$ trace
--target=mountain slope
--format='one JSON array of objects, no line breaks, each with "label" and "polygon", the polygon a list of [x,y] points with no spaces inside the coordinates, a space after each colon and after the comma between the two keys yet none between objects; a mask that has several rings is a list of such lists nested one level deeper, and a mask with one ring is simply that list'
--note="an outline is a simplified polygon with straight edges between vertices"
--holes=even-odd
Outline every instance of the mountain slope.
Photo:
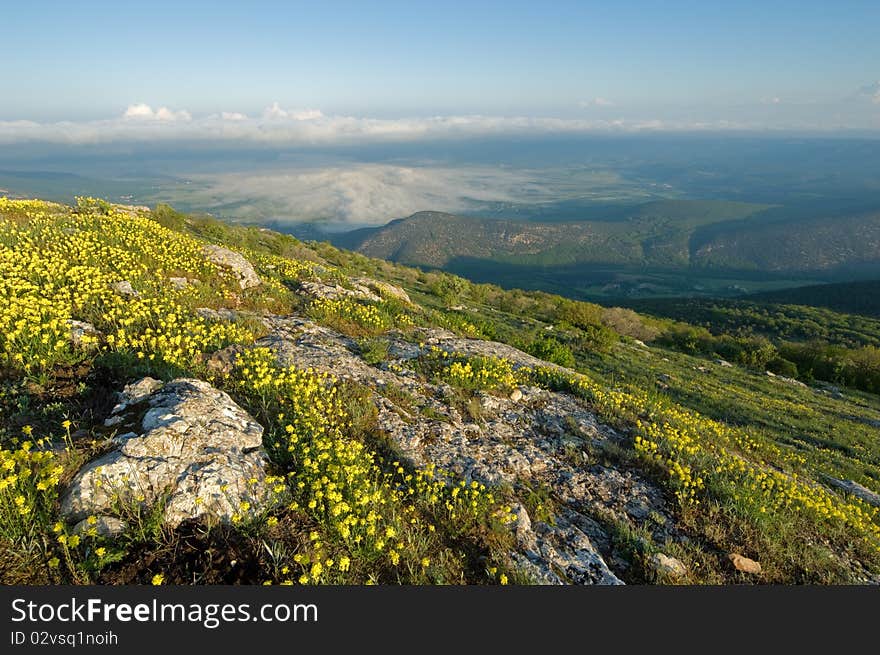
[{"label": "mountain slope", "polygon": [[[504,284],[506,278],[522,285],[540,279],[541,288],[590,296],[610,290],[609,295],[665,295],[700,294],[702,288],[719,286],[710,278],[724,279],[732,291],[761,288],[748,279],[761,272],[783,286],[799,285],[817,278],[825,280],[843,276],[871,276],[880,272],[880,212],[808,215],[803,212],[755,205],[701,201],[652,202],[610,219],[573,222],[534,222],[466,217],[434,212],[421,212],[378,228],[369,228],[331,237],[336,245],[397,262],[478,276],[483,280]],[[568,279],[573,275],[581,281],[574,284]]]},{"label": "mountain slope", "polygon": [[[0,491],[0,578],[3,582],[408,583],[497,583],[866,582],[880,576],[880,524],[874,503],[880,472],[878,396],[847,389],[829,390],[669,350],[656,338],[671,324],[546,294],[505,291],[439,273],[426,273],[321,244],[310,246],[269,230],[237,227],[163,208],[151,211],[83,199],[77,207],[0,199],[0,442],[5,484]],[[138,493],[108,464],[124,459],[135,468]],[[213,432],[223,437],[205,451],[204,436]]]}]

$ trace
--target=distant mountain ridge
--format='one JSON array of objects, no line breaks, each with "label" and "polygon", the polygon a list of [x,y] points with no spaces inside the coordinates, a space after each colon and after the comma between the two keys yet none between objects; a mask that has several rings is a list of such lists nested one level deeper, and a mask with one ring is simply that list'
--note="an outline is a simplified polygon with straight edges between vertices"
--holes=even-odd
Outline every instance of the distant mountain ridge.
[{"label": "distant mountain ridge", "polygon": [[615,219],[568,222],[537,222],[469,217],[440,212],[423,211],[376,228],[366,228],[330,237],[334,244],[369,255],[406,264],[434,268],[447,268],[458,260],[480,260],[488,265],[497,264],[550,267],[583,264],[646,266],[674,269],[719,269],[778,272],[880,272],[880,210],[838,216],[779,219],[767,205],[718,201],[661,201],[644,204]]}]

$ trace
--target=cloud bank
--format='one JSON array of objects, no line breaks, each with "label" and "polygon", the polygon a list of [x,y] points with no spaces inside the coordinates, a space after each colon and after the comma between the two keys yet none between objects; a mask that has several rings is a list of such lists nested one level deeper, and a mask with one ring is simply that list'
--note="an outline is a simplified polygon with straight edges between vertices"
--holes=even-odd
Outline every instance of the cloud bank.
[{"label": "cloud bank", "polygon": [[[138,104],[130,105],[118,118],[80,122],[0,121],[0,144],[35,142],[63,144],[102,144],[116,142],[193,141],[240,141],[271,145],[327,145],[508,135],[547,134],[570,134],[596,132],[632,132],[666,130],[746,129],[750,126],[724,121],[698,123],[624,119],[601,120],[473,115],[457,115],[387,119],[325,114],[318,109],[285,109],[276,102],[266,108],[258,118],[230,110],[195,118],[188,110]],[[609,106],[607,100],[597,99],[593,103],[598,106]]]},{"label": "cloud bank", "polygon": [[202,207],[206,210],[253,220],[282,217],[288,222],[311,221],[340,226],[375,225],[425,209],[464,213],[499,203],[508,204],[553,202],[572,194],[571,184],[582,194],[590,179],[572,181],[572,173],[561,174],[562,180],[546,170],[507,169],[476,165],[454,166],[367,164],[345,164],[326,167],[200,175],[191,175],[183,198],[188,205]]}]

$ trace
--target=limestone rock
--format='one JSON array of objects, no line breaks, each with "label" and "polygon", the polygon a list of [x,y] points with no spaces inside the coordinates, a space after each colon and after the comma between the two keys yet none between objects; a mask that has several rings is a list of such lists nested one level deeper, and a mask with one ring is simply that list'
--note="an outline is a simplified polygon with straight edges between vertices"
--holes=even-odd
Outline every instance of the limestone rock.
[{"label": "limestone rock", "polygon": [[676,578],[681,577],[687,574],[687,567],[677,558],[661,553],[655,553],[649,560],[649,564],[655,572],[671,577]]},{"label": "limestone rock", "polygon": [[190,517],[229,523],[237,515],[243,519],[273,503],[273,494],[265,483],[267,460],[262,448],[263,428],[225,393],[200,380],[180,378],[164,384],[147,378],[125,388],[113,413],[130,412],[137,428],[114,438],[116,449],[84,466],[76,475],[62,497],[61,512],[70,521],[80,521],[91,515],[110,516],[117,501],[148,507],[162,501],[165,523],[174,527]]},{"label": "limestone rock", "polygon": [[127,528],[127,524],[122,520],[118,518],[110,516],[96,516],[92,522],[88,518],[80,520],[73,528],[74,534],[85,535],[93,532],[99,536],[108,537],[116,537],[124,533]]},{"label": "limestone rock", "polygon": [[734,567],[739,571],[751,574],[760,574],[762,570],[760,563],[756,561],[737,553],[732,553],[728,555],[728,557]]},{"label": "limestone rock", "polygon": [[864,502],[876,507],[880,507],[880,494],[874,492],[860,484],[851,480],[843,480],[829,477],[829,482],[839,489],[860,499]]},{"label": "limestone rock", "polygon": [[[519,395],[477,394],[481,406],[479,421],[465,416],[454,406],[455,392],[449,385],[427,381],[406,365],[433,347],[469,356],[486,355],[506,358],[514,367],[539,366],[562,369],[502,343],[460,337],[447,330],[417,328],[411,336],[389,332],[389,359],[376,367],[363,362],[356,341],[310,320],[294,317],[264,316],[268,334],[254,345],[272,349],[280,363],[302,369],[311,368],[363,384],[374,392],[378,428],[391,439],[403,458],[416,467],[432,464],[459,479],[519,489],[546,488],[553,498],[554,519],[546,522],[529,516],[521,502],[512,504],[516,549],[510,556],[534,581],[545,584],[621,584],[602,553],[610,553],[611,536],[592,516],[602,512],[635,525],[651,525],[659,541],[681,538],[662,490],[636,470],[605,465],[588,465],[582,453],[605,442],[622,443],[623,435],[599,422],[588,404],[577,397],[524,385],[517,388]],[[391,386],[406,392],[406,403],[393,399],[405,395],[386,396],[383,390]]]},{"label": "limestone rock", "polygon": [[121,280],[111,284],[111,289],[120,296],[127,297],[139,297],[140,294],[134,289],[129,281],[125,280]]},{"label": "limestone rock", "polygon": [[217,265],[230,271],[238,282],[241,289],[243,290],[261,285],[262,281],[251,264],[241,254],[220,246],[211,244],[203,246],[203,252],[209,261]]},{"label": "limestone rock", "polygon": [[206,357],[205,363],[208,369],[220,374],[227,375],[232,372],[237,358],[243,350],[241,346],[233,344],[215,352]]},{"label": "limestone rock", "polygon": [[77,348],[91,346],[104,335],[90,323],[71,319],[67,319],[67,324],[69,328],[69,340],[72,345]]},{"label": "limestone rock", "polygon": [[213,321],[234,321],[238,314],[234,311],[226,308],[215,309],[204,307],[195,308],[195,314],[206,320]]},{"label": "limestone rock", "polygon": [[371,292],[383,298],[391,298],[399,300],[407,304],[411,304],[411,300],[406,291],[400,287],[386,282],[366,277],[351,278],[351,282],[367,289]]},{"label": "limestone rock", "polygon": [[181,290],[186,288],[190,286],[190,282],[188,278],[184,277],[169,277],[168,280],[171,286],[176,289]]},{"label": "limestone rock", "polygon": [[330,284],[320,281],[305,280],[300,282],[298,290],[300,294],[319,299],[326,299],[333,300],[343,298],[352,298],[377,302],[381,300],[380,296],[365,286],[356,284],[350,289],[337,284]]}]

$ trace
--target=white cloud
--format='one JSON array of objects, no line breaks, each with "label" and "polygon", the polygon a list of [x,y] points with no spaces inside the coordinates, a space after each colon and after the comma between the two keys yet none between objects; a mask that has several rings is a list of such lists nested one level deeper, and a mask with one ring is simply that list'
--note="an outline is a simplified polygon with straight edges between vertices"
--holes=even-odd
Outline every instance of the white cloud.
[{"label": "white cloud", "polygon": [[288,110],[273,102],[258,118],[231,111],[194,118],[187,110],[155,109],[145,104],[130,105],[119,118],[92,121],[43,123],[28,121],[0,121],[0,144],[23,142],[40,142],[74,144],[96,144],[118,142],[142,142],[188,140],[217,142],[226,140],[275,146],[320,145],[353,145],[367,143],[490,137],[495,136],[621,132],[759,129],[767,126],[723,121],[676,121],[622,119],[571,119],[517,116],[457,115],[383,119],[325,114],[318,109]]},{"label": "white cloud", "polygon": [[320,110],[316,109],[294,110],[286,110],[280,107],[277,101],[263,111],[263,117],[268,120],[281,119],[287,119],[299,121],[305,121],[318,119],[324,116]]},{"label": "white cloud", "polygon": [[154,111],[151,106],[143,103],[130,105],[123,114],[123,119],[134,120],[182,121],[189,121],[193,118],[188,111],[184,110],[175,111],[163,106]]},{"label": "white cloud", "polygon": [[602,107],[613,107],[615,103],[606,98],[602,97],[597,97],[589,100],[580,101],[579,105],[581,108]]}]

